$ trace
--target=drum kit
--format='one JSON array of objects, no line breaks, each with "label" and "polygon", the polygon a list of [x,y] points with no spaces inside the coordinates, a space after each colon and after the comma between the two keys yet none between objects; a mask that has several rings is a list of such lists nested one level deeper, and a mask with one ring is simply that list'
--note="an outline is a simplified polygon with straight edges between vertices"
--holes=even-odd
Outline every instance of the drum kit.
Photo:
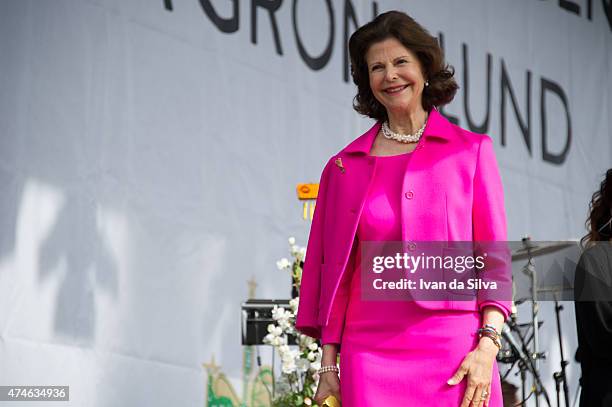
[{"label": "drum kit", "polygon": [[[565,358],[562,337],[562,330],[560,316],[563,306],[559,302],[559,297],[563,295],[563,291],[572,290],[572,285],[566,277],[561,284],[539,281],[535,263],[536,258],[578,247],[576,242],[533,242],[528,238],[523,238],[516,247],[512,248],[512,262],[525,262],[521,269],[522,273],[527,279],[527,296],[517,299],[513,298],[511,314],[503,327],[502,334],[504,345],[498,354],[497,359],[499,363],[510,365],[502,379],[505,379],[515,366],[518,366],[521,383],[521,401],[516,405],[525,405],[526,401],[534,396],[534,406],[539,407],[541,397],[547,406],[551,406],[550,396],[543,385],[539,370],[539,361],[546,358],[546,352],[541,351],[539,330],[543,323],[539,317],[539,306],[544,296],[552,296],[556,318],[556,325],[560,354],[560,370],[553,374],[556,386],[556,398],[557,406],[561,406],[561,390],[565,401],[565,407],[570,407],[569,394],[566,373],[566,367],[569,363]],[[517,307],[524,302],[531,303],[531,314],[528,323],[518,323]],[[532,380],[531,388],[528,394],[526,384],[528,374]],[[556,273],[558,280],[563,278],[568,273]],[[516,283],[518,272],[513,278],[513,287]],[[513,288],[513,297],[517,294],[517,290]]]}]

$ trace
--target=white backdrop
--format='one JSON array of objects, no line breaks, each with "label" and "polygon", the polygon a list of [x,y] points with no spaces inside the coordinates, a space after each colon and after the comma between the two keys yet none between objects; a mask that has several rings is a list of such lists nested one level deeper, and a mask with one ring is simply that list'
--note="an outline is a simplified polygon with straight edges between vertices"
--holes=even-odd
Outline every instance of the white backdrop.
[{"label": "white backdrop", "polygon": [[[331,17],[324,0],[260,2],[220,0],[0,0],[0,385],[71,385],[71,406],[205,406],[206,371],[201,366],[213,356],[238,393],[242,393],[242,348],[240,344],[240,304],[248,295],[248,279],[256,279],[258,298],[288,298],[290,279],[275,268],[275,260],[288,255],[286,238],[294,235],[305,246],[309,225],[301,219],[301,206],[294,195],[296,182],[317,182],[325,160],[372,125],[350,108],[355,86],[345,80],[345,33],[354,31],[351,12],[360,25],[371,19],[373,10],[403,9],[443,40],[448,60],[455,68],[460,90],[445,112],[468,128],[468,114],[478,126],[489,112],[488,125],[480,129],[493,137],[505,187],[510,239],[517,240],[528,234],[540,241],[582,237],[589,199],[606,169],[612,165],[612,11],[604,0],[544,1],[529,0],[401,1],[333,0]],[[550,356],[541,366],[546,385],[553,396],[552,372],[559,368],[552,304],[545,303],[541,315],[546,321],[541,344]],[[572,357],[576,347],[573,306],[567,302],[563,317],[572,398],[580,372]],[[300,42],[312,58],[331,52],[320,68],[309,67],[299,50]],[[215,13],[219,20],[235,20],[234,32],[225,33],[213,22]],[[556,163],[544,159],[543,136],[553,157],[567,153]],[[530,124],[531,154],[521,130],[521,122]],[[279,5],[273,13],[251,4]],[[270,363],[268,349],[263,350],[264,363]]]}]

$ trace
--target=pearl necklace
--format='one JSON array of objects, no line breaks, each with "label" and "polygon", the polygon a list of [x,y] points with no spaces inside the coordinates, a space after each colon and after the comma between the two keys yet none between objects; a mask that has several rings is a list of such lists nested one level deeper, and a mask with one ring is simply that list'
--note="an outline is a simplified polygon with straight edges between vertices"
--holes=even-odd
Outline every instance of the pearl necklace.
[{"label": "pearl necklace", "polygon": [[402,134],[393,132],[390,128],[387,119],[382,125],[382,132],[384,136],[388,139],[395,140],[402,143],[413,143],[418,142],[420,138],[424,131],[427,121],[427,116],[421,128],[417,130],[416,134]]}]

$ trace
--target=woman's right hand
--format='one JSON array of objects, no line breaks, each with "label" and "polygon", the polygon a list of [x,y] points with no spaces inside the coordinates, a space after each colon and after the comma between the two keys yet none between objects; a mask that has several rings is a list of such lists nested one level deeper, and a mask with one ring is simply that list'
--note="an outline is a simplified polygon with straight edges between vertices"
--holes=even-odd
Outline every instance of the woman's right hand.
[{"label": "woman's right hand", "polygon": [[341,401],[340,394],[340,381],[337,373],[332,371],[330,372],[321,373],[316,393],[314,399],[317,405],[321,406],[327,397],[331,395],[335,396],[339,402]]}]

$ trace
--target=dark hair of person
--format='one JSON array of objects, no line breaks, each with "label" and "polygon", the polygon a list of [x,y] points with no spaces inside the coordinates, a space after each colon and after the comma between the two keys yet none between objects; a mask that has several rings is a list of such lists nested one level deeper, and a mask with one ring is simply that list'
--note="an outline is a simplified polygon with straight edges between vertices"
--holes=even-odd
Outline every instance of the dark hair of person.
[{"label": "dark hair of person", "polygon": [[599,241],[608,241],[611,237],[612,224],[607,226],[601,230],[604,225],[609,221],[612,216],[612,168],[607,170],[605,178],[601,182],[599,190],[593,194],[589,207],[589,215],[586,221],[586,225],[588,232],[581,240],[581,246]]},{"label": "dark hair of person", "polygon": [[353,102],[354,109],[361,114],[382,121],[387,119],[387,113],[384,107],[374,96],[370,88],[366,55],[369,49],[373,44],[391,38],[395,38],[405,47],[416,55],[420,63],[425,80],[429,82],[429,86],[425,87],[422,96],[422,103],[424,110],[430,111],[432,107],[445,105],[452,100],[458,88],[457,84],[453,77],[454,69],[445,63],[443,53],[436,38],[430,35],[428,31],[407,14],[397,11],[389,11],[378,16],[373,20],[356,30],[349,39],[349,52],[351,63],[351,72],[353,81],[357,86],[358,90]]}]

